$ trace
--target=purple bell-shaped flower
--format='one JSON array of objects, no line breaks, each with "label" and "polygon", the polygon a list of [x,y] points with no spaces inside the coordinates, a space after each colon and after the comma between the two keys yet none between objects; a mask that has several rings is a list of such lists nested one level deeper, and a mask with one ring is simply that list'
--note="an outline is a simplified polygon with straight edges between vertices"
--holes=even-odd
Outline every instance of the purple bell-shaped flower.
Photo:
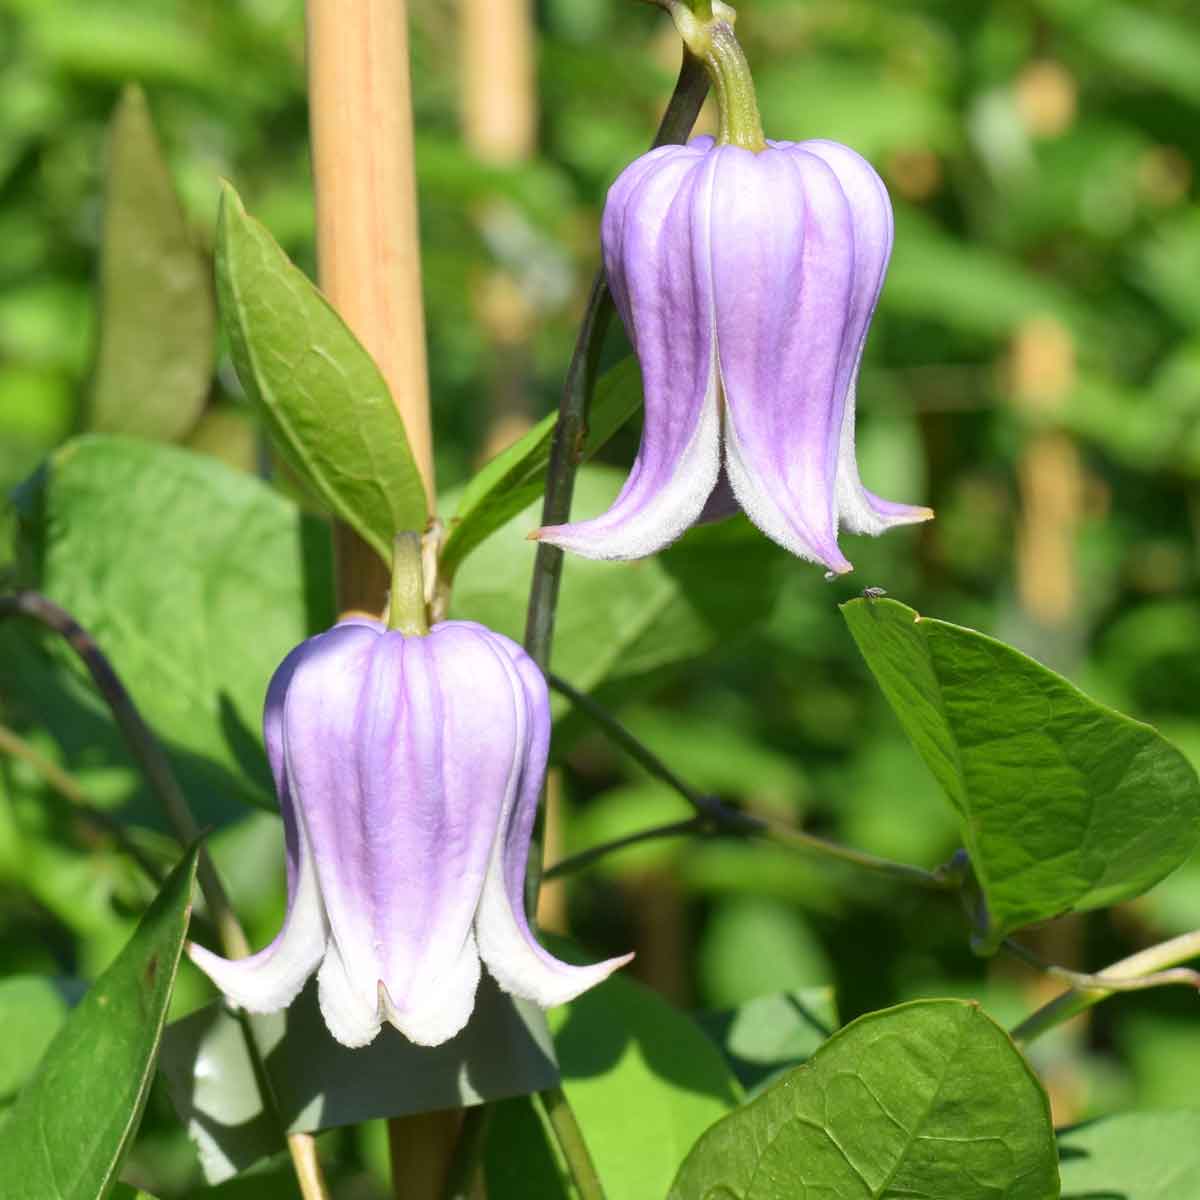
[{"label": "purple bell-shaped flower", "polygon": [[452,621],[436,625],[428,636],[409,636],[372,621],[353,619],[303,643],[288,656],[270,681],[265,710],[265,742],[279,797],[286,839],[288,906],[282,930],[268,947],[248,959],[227,960],[193,944],[190,957],[233,1002],[255,1013],[286,1008],[318,968],[320,1007],[332,1036],[349,1047],[372,1042],[385,1019],[417,1045],[439,1045],[459,1033],[470,1017],[483,963],[503,990],[548,1008],[572,999],[629,960],[625,957],[582,968],[561,963],[536,943],[524,914],[523,886],[531,833],[544,773],[551,725],[543,675],[518,645],[474,622]]},{"label": "purple bell-shaped flower", "polygon": [[646,410],[640,449],[628,480],[610,509],[593,520],[542,528],[537,538],[592,558],[634,559],[660,551],[698,520],[742,509],[766,535],[796,554],[842,574],[852,568],[837,544],[838,529],[871,534],[932,517],[932,510],[885,501],[862,487],[855,459],[855,385],[868,327],[883,284],[893,238],[892,212],[885,186],[871,166],[853,150],[831,141],[769,142],[758,152],[699,136],[686,146],[662,146],[631,163],[609,191],[602,227],[604,261],[612,293],[641,365]]}]

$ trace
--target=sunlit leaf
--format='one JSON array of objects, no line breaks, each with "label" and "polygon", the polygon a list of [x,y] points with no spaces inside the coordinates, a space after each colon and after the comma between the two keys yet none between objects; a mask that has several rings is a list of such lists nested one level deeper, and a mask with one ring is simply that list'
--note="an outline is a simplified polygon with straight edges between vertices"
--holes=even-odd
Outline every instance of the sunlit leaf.
[{"label": "sunlit leaf", "polygon": [[811,1059],[742,1109],[718,1122],[696,1145],[679,1171],[667,1200],[787,1200],[816,1195],[858,1200],[911,1197],[927,1200],[1056,1200],[1059,1194],[1053,1133],[1046,1095],[1008,1036],[971,1002],[932,999],[865,1015],[834,1035]]},{"label": "sunlit leaf", "polygon": [[1200,781],[1183,755],[1152,728],[1095,703],[1060,676],[1007,645],[969,629],[925,617],[892,600],[854,600],[841,609],[855,640],[904,728],[957,811],[963,840],[987,905],[978,937],[981,950],[993,949],[1011,930],[1073,910],[1088,910],[1121,902],[1147,890],[1187,858],[1200,838]]},{"label": "sunlit leaf", "polygon": [[424,531],[428,515],[424,489],[400,416],[378,367],[335,311],[302,272],[295,267],[263,226],[248,215],[234,190],[226,184],[222,197],[217,243],[217,286],[222,322],[229,335],[239,379],[263,417],[280,452],[333,513],[348,523],[389,563],[393,536],[404,530]]},{"label": "sunlit leaf", "polygon": [[149,1089],[190,914],[197,853],[195,847],[174,870],[117,960],[95,983],[52,1042],[35,1076],[27,1083],[0,1127],[0,1150],[5,1166],[5,1195],[13,1200],[97,1200],[108,1194],[140,1120]]},{"label": "sunlit leaf", "polygon": [[1064,1200],[1105,1200],[1119,1196],[1122,1200],[1191,1200],[1200,1195],[1200,1110],[1126,1113],[1108,1117],[1061,1132],[1058,1138]]},{"label": "sunlit leaf", "polygon": [[[128,438],[90,434],[65,445],[22,491],[22,552],[31,569],[27,581],[66,608],[90,631],[125,682],[144,716],[168,745],[183,779],[195,781],[195,799],[210,821],[221,814],[210,804],[235,796],[270,805],[273,793],[259,739],[262,705],[270,675],[291,648],[331,622],[329,533],[321,521],[304,519],[295,506],[267,486],[208,457]],[[68,747],[110,722],[89,681],[71,689],[49,685],[45,678],[20,673],[30,658],[8,650],[15,640],[28,641],[32,629],[9,622],[0,632],[7,650],[0,658],[0,676],[24,710],[45,720]],[[75,657],[53,644],[77,680],[84,674]],[[95,758],[94,742],[78,747]]]}]

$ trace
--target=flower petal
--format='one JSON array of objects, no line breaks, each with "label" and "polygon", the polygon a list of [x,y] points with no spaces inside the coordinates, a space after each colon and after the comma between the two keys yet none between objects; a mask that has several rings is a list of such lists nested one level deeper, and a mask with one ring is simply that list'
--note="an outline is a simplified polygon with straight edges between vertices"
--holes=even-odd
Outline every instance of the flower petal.
[{"label": "flower petal", "polygon": [[469,622],[446,622],[421,639],[388,633],[374,656],[364,694],[360,777],[370,838],[368,865],[388,1019],[414,1042],[433,1045],[452,1037],[469,1019],[480,972],[473,923],[506,793],[511,788],[520,737],[519,721],[507,664],[496,655],[487,632]]},{"label": "flower petal", "polygon": [[[285,698],[283,727],[285,763],[291,792],[310,844],[331,941],[322,970],[321,993],[330,991],[328,980],[337,975],[333,994],[352,992],[361,1011],[376,1011],[380,965],[370,887],[368,841],[358,760],[363,684],[374,648],[383,637],[377,629],[357,624],[343,624],[307,642],[308,651],[294,671]],[[332,1032],[338,1037],[338,1022],[327,1017]]]},{"label": "flower petal", "polygon": [[606,207],[603,230],[605,265],[616,302],[641,365],[645,403],[643,432],[638,454],[624,488],[606,513],[589,521],[542,528],[535,537],[592,558],[635,559],[657,552],[681,535],[697,518],[714,487],[719,469],[719,416],[712,322],[711,278],[706,244],[713,163],[704,147],[663,147],[632,164],[613,186]]},{"label": "flower petal", "polygon": [[272,1012],[289,1006],[325,955],[328,934],[312,852],[302,820],[291,814],[291,804],[285,792],[280,792],[281,807],[288,813],[297,841],[297,864],[285,919],[279,935],[264,950],[243,959],[229,960],[193,943],[188,943],[188,953],[192,960],[233,1003],[252,1012]]},{"label": "flower petal", "polygon": [[836,142],[817,140],[800,143],[798,149],[825,162],[835,174],[853,212],[855,266],[847,336],[839,369],[843,377],[848,374],[847,395],[839,442],[836,487],[837,506],[842,525],[852,532],[877,535],[894,526],[921,522],[934,516],[931,509],[885,501],[863,488],[858,473],[855,450],[855,385],[867,333],[882,288],[893,241],[893,213],[885,186],[871,165],[853,150]]},{"label": "flower petal", "polygon": [[520,769],[503,814],[476,919],[479,952],[490,973],[503,990],[547,1008],[571,1000],[632,959],[630,954],[581,968],[564,963],[547,952],[534,938],[525,914],[524,885],[531,835],[543,781],[551,726],[548,695],[543,674],[520,647],[495,633],[488,635],[508,660],[524,721],[524,744],[518,758]]},{"label": "flower petal", "polygon": [[380,984],[372,995],[364,991],[359,980],[353,978],[337,944],[331,941],[318,976],[318,1001],[324,1021],[334,1039],[350,1048],[359,1048],[370,1044],[378,1034],[382,1024],[383,1001],[379,994]]},{"label": "flower petal", "polygon": [[758,155],[737,147],[721,147],[712,153],[718,160],[712,205],[712,276],[720,373],[726,399],[725,464],[734,492],[752,522],[791,552],[841,573],[851,568],[836,544],[835,484],[838,446],[848,381],[840,367],[845,342],[862,334],[847,327],[855,268],[855,241],[851,209],[833,171],[824,161],[797,148],[769,148]]}]

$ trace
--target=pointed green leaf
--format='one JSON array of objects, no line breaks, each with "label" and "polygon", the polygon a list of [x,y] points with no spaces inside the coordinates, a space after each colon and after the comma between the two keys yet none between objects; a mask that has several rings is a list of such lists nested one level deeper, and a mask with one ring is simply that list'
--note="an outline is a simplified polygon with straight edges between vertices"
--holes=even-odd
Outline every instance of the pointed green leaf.
[{"label": "pointed green leaf", "polygon": [[0,1160],[4,1162],[5,1196],[10,1200],[100,1200],[111,1192],[122,1160],[137,1129],[153,1075],[161,1036],[187,929],[198,850],[194,847],[173,871],[124,950],[87,993],[50,1046],[37,1072],[23,1089],[0,1128]]},{"label": "pointed green leaf", "polygon": [[[21,550],[30,568],[23,582],[41,590],[73,614],[107,654],[145,717],[165,743],[186,790],[195,797],[201,820],[214,823],[238,811],[244,798],[271,807],[274,793],[261,745],[261,712],[269,677],[288,651],[331,622],[329,533],[324,520],[304,518],[293,504],[267,486],[204,455],[128,438],[91,434],[65,444],[21,491]],[[111,719],[75,656],[54,639],[45,645],[68,666],[61,679],[48,677],[41,657],[31,649],[32,627],[10,622],[0,629],[0,685],[25,719],[45,721],[72,760],[128,763],[128,753],[114,735]]]},{"label": "pointed green leaf", "polygon": [[1056,1155],[1048,1102],[1037,1080],[1006,1034],[972,1002],[930,999],[868,1014],[836,1033],[810,1060],[743,1108],[720,1121],[698,1141],[678,1173],[667,1200],[794,1200],[801,1196],[849,1200],[1055,1200],[1059,1196]]},{"label": "pointed green leaf", "polygon": [[1063,678],[1009,646],[969,629],[921,616],[900,603],[882,600],[854,600],[841,608],[853,636],[899,720],[958,812],[962,836],[986,902],[986,927],[980,931],[979,948],[992,950],[1011,930],[1073,910],[1088,910],[1125,901],[1149,889],[1188,857],[1200,838],[1200,783],[1187,759],[1155,730],[1092,701]]},{"label": "pointed green leaf", "polygon": [[336,312],[303,273],[296,268],[262,225],[248,216],[234,189],[224,186],[217,232],[217,291],[222,322],[229,335],[236,370],[244,388],[261,413],[279,451],[335,515],[349,524],[389,563],[393,535],[404,530],[424,531],[428,515],[424,489],[400,416],[378,367]]},{"label": "pointed green leaf", "polygon": [[1200,1110],[1124,1113],[1061,1132],[1058,1138],[1064,1200],[1193,1200],[1200,1195]]},{"label": "pointed green leaf", "polygon": [[[442,572],[450,579],[463,559],[488,536],[537,500],[544,490],[557,416],[553,412],[531,429],[527,434],[487,463],[468,484],[459,501],[441,554]],[[642,402],[641,376],[636,359],[630,356],[611,369],[598,381],[590,411],[587,437],[581,461],[588,461],[636,411]]]},{"label": "pointed green leaf", "polygon": [[176,441],[194,425],[204,406],[212,379],[215,339],[215,309],[209,261],[195,246],[159,145],[143,92],[132,85],[123,92],[110,128],[100,268],[99,343],[90,387],[87,424],[96,431],[134,434],[155,440]]}]

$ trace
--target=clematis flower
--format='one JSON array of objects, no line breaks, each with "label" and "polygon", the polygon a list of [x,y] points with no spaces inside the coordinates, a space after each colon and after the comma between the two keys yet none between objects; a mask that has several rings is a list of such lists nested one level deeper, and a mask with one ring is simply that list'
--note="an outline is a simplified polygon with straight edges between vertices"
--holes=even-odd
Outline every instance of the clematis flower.
[{"label": "clematis flower", "polygon": [[609,511],[592,520],[543,528],[532,536],[592,558],[633,559],[660,551],[697,521],[741,510],[768,536],[792,552],[840,574],[852,569],[836,542],[839,528],[870,534],[932,517],[930,509],[885,501],[862,487],[855,458],[855,385],[868,327],[882,287],[893,238],[892,210],[884,184],[870,165],[852,149],[829,141],[767,142],[760,152],[698,136],[686,146],[662,146],[633,162],[609,191],[601,229],[604,261],[614,299],[641,364],[645,402],[643,438],[630,476]]},{"label": "clematis flower", "polygon": [[226,960],[198,946],[188,947],[193,960],[233,1002],[252,1012],[275,1011],[290,1004],[314,970],[318,972],[320,1010],[333,1037],[350,1047],[371,1043],[385,1019],[416,1044],[435,1046],[458,1034],[471,1015],[482,962],[503,990],[546,1007],[570,1000],[627,961],[627,956],[583,968],[561,963],[536,943],[524,915],[523,886],[531,833],[546,762],[550,725],[547,690],[542,674],[518,645],[474,622],[452,621],[435,626],[429,636],[408,636],[371,621],[351,619],[293,649],[271,680],[265,707],[264,736],[282,810],[286,845],[288,905],[282,931],[265,950],[242,960]]}]

